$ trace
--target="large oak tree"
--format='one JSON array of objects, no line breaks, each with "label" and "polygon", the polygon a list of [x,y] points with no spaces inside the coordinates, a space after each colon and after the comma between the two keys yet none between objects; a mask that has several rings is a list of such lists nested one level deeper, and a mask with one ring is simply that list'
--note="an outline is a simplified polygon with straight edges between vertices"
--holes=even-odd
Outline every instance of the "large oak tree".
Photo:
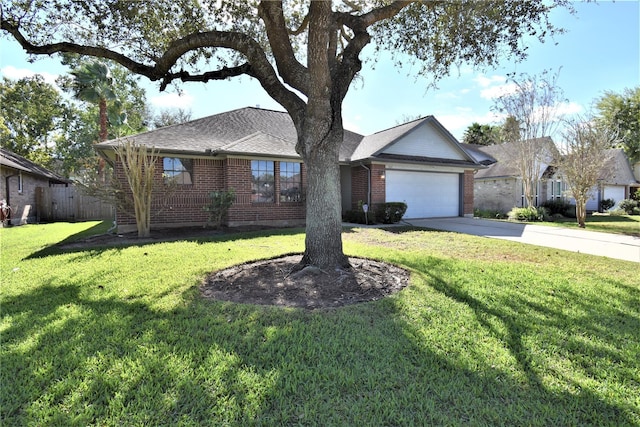
[{"label": "large oak tree", "polygon": [[136,1],[55,0],[39,1],[2,0],[1,28],[30,54],[41,55],[69,52],[114,60],[134,72],[159,82],[161,90],[173,82],[204,82],[244,75],[257,79],[266,92],[290,114],[298,134],[296,149],[308,169],[306,247],[302,263],[327,268],[347,265],[348,261],[342,250],[338,154],[343,137],[342,103],[353,80],[362,68],[361,52],[372,43],[377,51],[389,50],[405,59],[418,61],[420,73],[427,75],[434,81],[450,72],[455,65],[494,66],[506,55],[516,60],[524,58],[527,42],[551,35],[558,30],[548,21],[551,9],[559,6],[570,7],[570,0],[436,1],[295,1],[146,0]]}]

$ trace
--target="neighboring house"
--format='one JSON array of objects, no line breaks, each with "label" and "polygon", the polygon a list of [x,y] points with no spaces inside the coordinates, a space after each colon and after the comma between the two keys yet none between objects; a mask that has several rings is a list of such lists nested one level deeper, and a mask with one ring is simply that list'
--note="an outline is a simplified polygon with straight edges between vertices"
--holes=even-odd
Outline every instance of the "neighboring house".
[{"label": "neighboring house", "polygon": [[38,218],[36,194],[38,187],[66,186],[70,184],[70,181],[4,148],[0,148],[0,173],[1,177],[0,192],[0,199],[6,202],[11,207],[10,225],[20,225],[28,223],[37,222]]},{"label": "neighboring house", "polygon": [[[522,182],[510,152],[513,145],[507,143],[489,146],[482,146],[463,144],[464,148],[480,163],[488,166],[488,169],[478,170],[474,178],[474,194],[475,208],[486,210],[493,210],[505,213],[515,207],[521,207],[525,205]],[[599,182],[594,188],[586,207],[588,211],[598,211],[601,200],[612,199],[616,202],[628,198],[640,185],[622,149],[609,149],[606,154],[607,160],[600,174]],[[563,179],[560,171],[551,163],[557,151],[550,138],[544,138],[541,146],[546,152],[545,156],[550,162],[541,162],[535,204],[539,206],[548,200],[563,199],[575,203],[569,192],[568,185]]]},{"label": "neighboring house", "polygon": [[[243,108],[128,137],[137,144],[156,148],[161,158],[156,174],[156,195],[166,189],[165,180],[174,179],[178,188],[162,208],[156,200],[156,211],[152,218],[152,227],[181,226],[207,223],[207,213],[203,211],[211,191],[234,189],[237,199],[229,211],[227,225],[232,226],[259,224],[283,226],[305,224],[305,207],[306,169],[295,149],[297,137],[293,122],[287,113],[255,108]],[[343,213],[365,203],[373,208],[382,202],[403,201],[409,206],[404,218],[459,216],[473,214],[473,172],[482,167],[434,117],[429,116],[367,136],[345,130],[344,141],[340,151],[341,196]],[[120,164],[115,158],[114,146],[121,144],[123,140],[112,140],[97,145],[97,150],[115,167],[115,175],[124,185],[126,181]],[[133,229],[135,222],[132,213],[117,212],[119,229]]]},{"label": "neighboring house", "polygon": [[[598,184],[593,188],[591,196],[587,202],[586,207],[587,211],[598,211],[600,208],[600,201],[608,199],[612,199],[616,203],[622,200],[630,198],[632,193],[640,187],[640,183],[636,177],[627,157],[622,149],[608,149],[605,155],[607,159],[603,167],[599,177]],[[571,197],[570,202],[576,203]]]},{"label": "neighboring house", "polygon": [[[522,181],[518,167],[516,165],[517,152],[516,143],[505,143],[487,146],[461,144],[480,163],[489,167],[478,170],[474,177],[474,193],[475,209],[498,211],[504,213],[508,212],[514,207],[522,207],[526,205]],[[564,184],[556,179],[556,168],[552,165],[559,152],[550,137],[535,139],[531,143],[538,145],[539,156],[537,173],[538,181],[534,202],[537,207],[549,199],[563,198]]]}]

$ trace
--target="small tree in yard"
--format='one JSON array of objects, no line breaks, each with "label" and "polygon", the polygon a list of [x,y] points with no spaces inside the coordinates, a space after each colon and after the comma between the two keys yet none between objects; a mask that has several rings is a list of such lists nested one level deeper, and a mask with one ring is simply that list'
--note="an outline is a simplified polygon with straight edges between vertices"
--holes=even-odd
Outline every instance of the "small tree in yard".
[{"label": "small tree in yard", "polygon": [[124,172],[132,194],[138,237],[148,237],[150,234],[152,203],[152,198],[153,182],[156,164],[158,159],[158,153],[154,148],[148,149],[143,145],[137,145],[133,142],[128,140],[115,148],[116,155],[119,160]]},{"label": "small tree in yard", "polygon": [[245,75],[256,79],[265,91],[289,112],[297,133],[296,149],[307,168],[306,226],[305,251],[301,264],[330,269],[350,265],[342,245],[339,153],[344,137],[342,114],[343,102],[352,83],[362,69],[361,54],[367,45],[374,44],[376,49],[404,56],[395,59],[420,62],[419,72],[435,80],[449,74],[457,65],[496,66],[505,55],[518,61],[526,56],[525,36],[543,39],[559,31],[548,19],[554,7],[571,7],[571,0],[471,1],[288,1],[177,1],[173,0],[97,2],[93,0],[50,0],[45,2],[15,1],[2,6],[1,29],[31,54],[42,55],[69,52],[114,60],[133,72],[160,82],[160,90],[173,82],[206,82]]},{"label": "small tree in yard", "polygon": [[509,129],[503,134],[508,138],[505,142],[511,143],[506,153],[516,167],[523,184],[523,191],[527,207],[533,207],[539,177],[545,167],[551,164],[556,160],[549,151],[550,146],[545,138],[553,133],[561,119],[560,108],[562,100],[562,92],[556,83],[559,74],[551,75],[546,71],[538,76],[523,75],[518,79],[512,78],[511,82],[514,86],[514,90],[498,98],[495,103],[494,108],[500,112],[508,115]]},{"label": "small tree in yard", "polygon": [[576,216],[578,224],[583,229],[586,225],[586,204],[594,188],[602,177],[602,170],[607,161],[607,149],[611,147],[615,140],[614,135],[604,127],[597,125],[595,121],[575,119],[569,122],[563,136],[563,155],[560,164],[560,171],[568,185],[570,192],[576,203]]}]

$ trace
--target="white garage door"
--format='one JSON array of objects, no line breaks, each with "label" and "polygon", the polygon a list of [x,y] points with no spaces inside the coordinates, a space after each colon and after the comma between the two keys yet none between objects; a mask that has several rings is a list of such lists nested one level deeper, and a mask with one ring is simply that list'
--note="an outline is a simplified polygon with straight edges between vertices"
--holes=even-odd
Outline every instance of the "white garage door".
[{"label": "white garage door", "polygon": [[615,203],[625,199],[625,187],[621,186],[604,186],[604,199],[613,199]]},{"label": "white garage door", "polygon": [[442,173],[407,171],[400,171],[386,170],[386,202],[405,202],[408,206],[404,218],[419,218],[459,216],[460,207],[459,184],[459,175],[454,173]]}]

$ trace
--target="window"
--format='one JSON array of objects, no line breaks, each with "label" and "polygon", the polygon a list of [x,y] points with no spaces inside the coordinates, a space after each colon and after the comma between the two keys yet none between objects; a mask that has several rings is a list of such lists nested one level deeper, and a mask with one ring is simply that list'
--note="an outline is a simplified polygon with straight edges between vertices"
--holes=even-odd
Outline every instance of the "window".
[{"label": "window", "polygon": [[561,199],[563,198],[563,194],[564,186],[562,181],[559,180],[557,181],[552,182],[552,199]]},{"label": "window", "polygon": [[251,160],[252,180],[252,202],[257,203],[272,203],[275,201],[274,197],[275,187],[274,162],[261,160]]},{"label": "window", "polygon": [[192,180],[193,168],[191,159],[165,157],[163,160],[163,177],[165,178],[165,182],[169,182],[173,181],[177,184],[186,185],[192,184]]},{"label": "window", "polygon": [[22,172],[19,172],[18,179],[18,193],[23,193],[23,177]]},{"label": "window", "polygon": [[286,162],[280,162],[280,202],[297,202],[301,200],[301,178],[300,163]]}]

